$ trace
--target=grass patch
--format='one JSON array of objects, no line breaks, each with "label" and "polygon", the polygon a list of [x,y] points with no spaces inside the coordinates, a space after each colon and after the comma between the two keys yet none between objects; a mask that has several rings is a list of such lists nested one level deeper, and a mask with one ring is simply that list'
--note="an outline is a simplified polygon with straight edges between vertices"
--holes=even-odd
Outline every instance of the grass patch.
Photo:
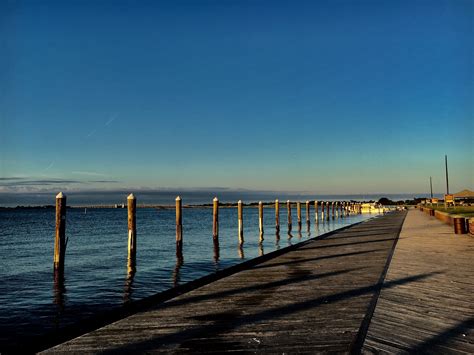
[{"label": "grass patch", "polygon": [[461,215],[461,216],[469,218],[474,218],[474,206],[461,206],[451,207],[445,208],[444,206],[440,206],[436,207],[435,205],[431,206],[426,206],[436,210],[444,212],[451,214]]}]

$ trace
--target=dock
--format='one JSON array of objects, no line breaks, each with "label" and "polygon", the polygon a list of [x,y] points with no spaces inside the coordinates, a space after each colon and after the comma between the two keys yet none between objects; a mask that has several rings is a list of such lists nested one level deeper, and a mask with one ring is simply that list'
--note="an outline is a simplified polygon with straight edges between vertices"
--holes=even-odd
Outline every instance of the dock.
[{"label": "dock", "polygon": [[455,236],[450,228],[416,210],[396,212],[363,222],[321,238],[316,238],[300,244],[277,256],[163,302],[158,303],[137,313],[49,349],[45,353],[81,352],[92,353],[220,353],[224,352],[247,353],[315,353],[319,352],[368,353],[380,351],[399,352],[423,352],[439,346],[443,353],[474,353],[472,328],[474,292],[472,267],[474,238],[467,236]]}]

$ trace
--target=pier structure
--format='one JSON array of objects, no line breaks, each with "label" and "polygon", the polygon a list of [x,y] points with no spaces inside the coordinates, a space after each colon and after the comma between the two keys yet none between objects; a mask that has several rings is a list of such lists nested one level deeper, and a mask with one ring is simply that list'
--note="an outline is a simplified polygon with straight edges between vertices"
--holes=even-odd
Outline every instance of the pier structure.
[{"label": "pier structure", "polygon": [[389,213],[253,259],[196,282],[160,301],[146,303],[143,308],[137,307],[134,314],[49,349],[45,353],[66,352],[145,352],[202,353],[231,351],[244,352],[312,353],[323,352],[354,353],[393,352],[412,353],[435,352],[442,353],[473,353],[474,285],[472,278],[473,238],[467,235],[455,235],[450,227],[416,210]]}]

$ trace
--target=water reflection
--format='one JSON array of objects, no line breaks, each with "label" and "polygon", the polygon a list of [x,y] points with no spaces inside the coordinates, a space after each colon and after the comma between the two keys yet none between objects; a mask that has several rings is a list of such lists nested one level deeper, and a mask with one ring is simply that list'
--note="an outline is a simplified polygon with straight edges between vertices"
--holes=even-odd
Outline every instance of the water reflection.
[{"label": "water reflection", "polygon": [[65,284],[64,272],[61,270],[55,270],[54,273],[54,284],[53,288],[54,296],[53,303],[58,306],[58,312],[61,313],[64,309],[65,295],[66,291]]},{"label": "water reflection", "polygon": [[183,259],[183,252],[182,241],[176,241],[176,258],[179,259]]},{"label": "water reflection", "polygon": [[217,264],[219,263],[220,250],[219,245],[219,239],[217,238],[213,238],[213,242],[214,258],[214,263]]},{"label": "water reflection", "polygon": [[311,235],[311,224],[309,220],[307,222],[307,234],[309,238]]},{"label": "water reflection", "polygon": [[133,287],[134,277],[136,273],[136,259],[132,257],[129,257],[127,261],[127,277],[125,283],[123,299],[124,303],[129,303],[132,299]]},{"label": "water reflection", "polygon": [[180,258],[177,254],[175,269],[174,267],[172,278],[173,278],[173,284],[175,287],[179,285],[181,277],[180,270],[184,262],[184,260],[182,257],[182,252]]},{"label": "water reflection", "polygon": [[259,243],[259,256],[263,256],[264,254],[264,250],[263,243]]},{"label": "water reflection", "polygon": [[243,245],[241,242],[238,247],[238,254],[240,259],[244,259],[245,257],[243,246]]}]

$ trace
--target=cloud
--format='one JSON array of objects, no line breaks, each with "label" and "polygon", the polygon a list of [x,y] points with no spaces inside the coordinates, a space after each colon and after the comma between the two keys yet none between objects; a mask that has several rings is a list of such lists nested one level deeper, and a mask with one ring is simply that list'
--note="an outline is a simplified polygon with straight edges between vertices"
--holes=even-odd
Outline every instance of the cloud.
[{"label": "cloud", "polygon": [[97,129],[94,129],[86,135],[86,138],[89,138],[94,135],[97,131]]},{"label": "cloud", "polygon": [[48,193],[60,191],[79,191],[87,189],[89,190],[98,189],[107,189],[107,184],[116,184],[120,182],[116,180],[99,179],[97,180],[77,180],[73,179],[51,178],[46,179],[28,178],[13,177],[7,178],[3,177],[0,181],[0,193],[27,194],[35,194]]},{"label": "cloud", "polygon": [[105,124],[105,127],[109,126],[113,121],[115,121],[118,116],[117,112],[116,114],[115,112],[114,115],[113,113]]},{"label": "cloud", "polygon": [[80,184],[85,183],[77,180],[55,179],[39,179],[31,180],[21,179],[19,180],[11,181],[3,183],[0,183],[0,186],[39,186],[49,185],[66,184]]},{"label": "cloud", "polygon": [[87,182],[91,183],[119,183],[119,181],[113,180],[94,180],[90,181]]},{"label": "cloud", "polygon": [[56,161],[52,161],[44,170],[43,169],[41,173],[43,173],[49,170],[54,166],[55,162]]},{"label": "cloud", "polygon": [[106,176],[105,174],[96,172],[88,171],[73,171],[70,173],[74,174],[90,176]]},{"label": "cloud", "polygon": [[22,180],[27,178],[24,177],[0,177],[0,181],[7,181]]}]

